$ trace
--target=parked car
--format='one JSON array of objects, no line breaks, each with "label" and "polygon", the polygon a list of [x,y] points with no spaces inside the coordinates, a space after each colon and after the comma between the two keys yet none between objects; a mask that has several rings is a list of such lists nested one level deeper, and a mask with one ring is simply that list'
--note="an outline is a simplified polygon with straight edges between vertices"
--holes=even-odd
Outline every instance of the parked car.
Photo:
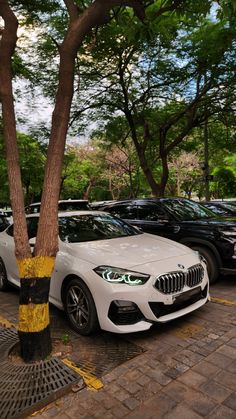
[{"label": "parked car", "polygon": [[217,215],[224,217],[236,217],[236,205],[229,202],[211,201],[207,202],[201,202],[201,204],[212,211]]},{"label": "parked car", "polygon": [[[59,251],[57,255],[55,268],[52,276],[50,290],[50,302],[60,309],[64,309],[73,328],[81,334],[87,335],[93,332],[99,327],[110,332],[125,333],[141,331],[149,329],[153,323],[158,322],[163,323],[187,314],[203,306],[209,300],[209,282],[205,263],[198,253],[183,245],[167,239],[143,233],[120,219],[104,212],[92,211],[87,211],[59,213]],[[0,233],[0,289],[4,290],[9,283],[19,287],[20,285],[14,252],[13,225],[10,225],[4,232]],[[31,246],[34,244],[39,215],[33,214],[26,217]]]},{"label": "parked car", "polygon": [[146,232],[166,237],[186,245],[199,252],[205,259],[207,263],[208,272],[210,283],[215,282],[220,274],[236,274],[236,218],[227,219],[218,216],[210,210],[197,202],[183,198],[147,198],[145,199],[137,199],[122,201],[117,201],[112,204],[102,206],[100,209],[107,211],[112,214],[118,216]]},{"label": "parked car", "polygon": [[10,224],[9,217],[5,214],[0,214],[0,232],[5,230],[9,225]]},{"label": "parked car", "polygon": [[[70,199],[68,200],[60,200],[58,203],[58,210],[61,211],[72,211],[83,210],[87,210],[91,209],[90,204],[89,206],[88,200],[78,199]],[[26,207],[25,206],[25,210],[26,214],[39,213],[40,211],[41,202],[37,202],[39,203],[33,203]]]},{"label": "parked car", "polygon": [[90,202],[90,205],[92,209],[96,210],[101,207],[103,206],[114,202],[113,200],[107,200],[103,201],[96,201]]}]

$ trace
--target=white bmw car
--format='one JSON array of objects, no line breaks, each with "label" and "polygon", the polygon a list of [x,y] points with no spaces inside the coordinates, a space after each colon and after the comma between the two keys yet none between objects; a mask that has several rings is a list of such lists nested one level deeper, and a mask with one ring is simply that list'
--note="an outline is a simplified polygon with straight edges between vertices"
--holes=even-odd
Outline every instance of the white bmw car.
[{"label": "white bmw car", "polygon": [[[198,253],[176,242],[160,237],[143,233],[120,219],[103,212],[95,211],[80,211],[59,213],[59,249],[50,288],[50,302],[60,309],[65,310],[72,326],[79,334],[88,335],[100,328],[107,331],[119,333],[127,333],[148,330],[154,322],[159,322],[163,323],[187,314],[203,306],[209,300],[209,281],[204,260],[199,257]],[[6,230],[0,233],[0,289],[4,290],[10,283],[19,287],[20,285],[14,252],[13,225],[10,225]],[[29,236],[32,247],[35,240],[38,220],[38,214],[31,214],[27,218]]]}]

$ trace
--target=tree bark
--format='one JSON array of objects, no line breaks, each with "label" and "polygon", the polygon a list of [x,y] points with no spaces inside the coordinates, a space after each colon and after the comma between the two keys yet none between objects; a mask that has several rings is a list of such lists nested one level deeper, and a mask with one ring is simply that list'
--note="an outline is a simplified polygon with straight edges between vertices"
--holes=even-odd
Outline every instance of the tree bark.
[{"label": "tree bark", "polygon": [[69,16],[69,26],[60,50],[59,80],[52,120],[52,124],[47,157],[38,229],[34,251],[32,255],[28,239],[27,227],[24,210],[24,202],[16,137],[16,127],[12,89],[11,59],[16,45],[16,37],[18,22],[13,12],[10,8],[7,0],[0,0],[0,15],[3,19],[5,24],[0,43],[0,92],[2,105],[3,123],[3,130],[6,149],[11,204],[13,211],[15,250],[21,281],[19,316],[19,326],[18,331],[20,340],[22,357],[26,361],[31,361],[37,359],[45,359],[51,351],[51,347],[48,300],[49,296],[50,278],[54,268],[55,260],[58,249],[58,223],[57,218],[63,157],[73,94],[73,89],[75,62],[77,51],[83,40],[93,27],[106,23],[109,19],[109,13],[112,7],[120,5],[134,7],[134,12],[139,16],[144,16],[142,3],[135,0],[96,0],[79,15],[78,8],[73,0],[64,0]]}]

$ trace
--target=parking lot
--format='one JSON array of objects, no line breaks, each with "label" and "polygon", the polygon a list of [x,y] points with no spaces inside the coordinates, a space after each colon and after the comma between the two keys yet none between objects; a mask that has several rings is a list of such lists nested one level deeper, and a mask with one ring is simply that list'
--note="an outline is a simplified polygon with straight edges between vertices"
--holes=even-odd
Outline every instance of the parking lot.
[{"label": "parking lot", "polygon": [[[88,378],[85,386],[70,391],[33,415],[37,418],[47,418],[51,417],[64,418],[119,418],[123,417],[134,418],[203,418],[236,418],[236,282],[234,277],[223,278],[211,287],[211,302],[192,314],[164,325],[157,325],[147,332],[125,335],[115,335],[105,332],[100,332],[92,337],[81,337],[71,330],[62,313],[51,307],[51,326],[53,339],[61,339],[66,336],[71,349],[67,357],[80,370],[83,377],[85,373],[95,381],[97,386],[89,385]],[[0,293],[0,317],[13,323],[17,323],[18,303],[18,292],[14,290],[6,293]]]}]

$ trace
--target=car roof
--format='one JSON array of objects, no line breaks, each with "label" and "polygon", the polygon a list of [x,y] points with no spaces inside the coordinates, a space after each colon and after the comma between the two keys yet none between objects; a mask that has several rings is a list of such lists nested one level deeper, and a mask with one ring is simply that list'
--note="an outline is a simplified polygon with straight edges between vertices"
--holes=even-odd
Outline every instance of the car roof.
[{"label": "car roof", "polygon": [[[98,214],[102,215],[106,214],[104,211],[94,210],[77,210],[75,211],[62,211],[58,213],[58,218],[64,217],[68,217],[82,215],[94,215]],[[26,215],[27,218],[38,217],[40,216],[40,213],[32,213]],[[107,212],[107,215],[111,215],[109,214]]]},{"label": "car roof", "polygon": [[[59,205],[61,203],[67,203],[86,202],[87,204],[88,200],[82,199],[69,199],[67,200],[60,200],[58,201]],[[28,205],[30,206],[34,206],[41,205],[41,202],[35,202],[37,203],[32,203]]]},{"label": "car roof", "polygon": [[186,201],[184,200],[190,201],[192,201],[187,198],[181,197],[147,197],[143,198],[134,198],[122,200],[110,201],[108,204],[104,203],[104,205],[101,204],[101,207],[107,207],[120,204],[123,204],[139,202],[147,202],[147,203],[151,202],[155,203],[156,202],[164,202],[170,200],[179,200]]}]

